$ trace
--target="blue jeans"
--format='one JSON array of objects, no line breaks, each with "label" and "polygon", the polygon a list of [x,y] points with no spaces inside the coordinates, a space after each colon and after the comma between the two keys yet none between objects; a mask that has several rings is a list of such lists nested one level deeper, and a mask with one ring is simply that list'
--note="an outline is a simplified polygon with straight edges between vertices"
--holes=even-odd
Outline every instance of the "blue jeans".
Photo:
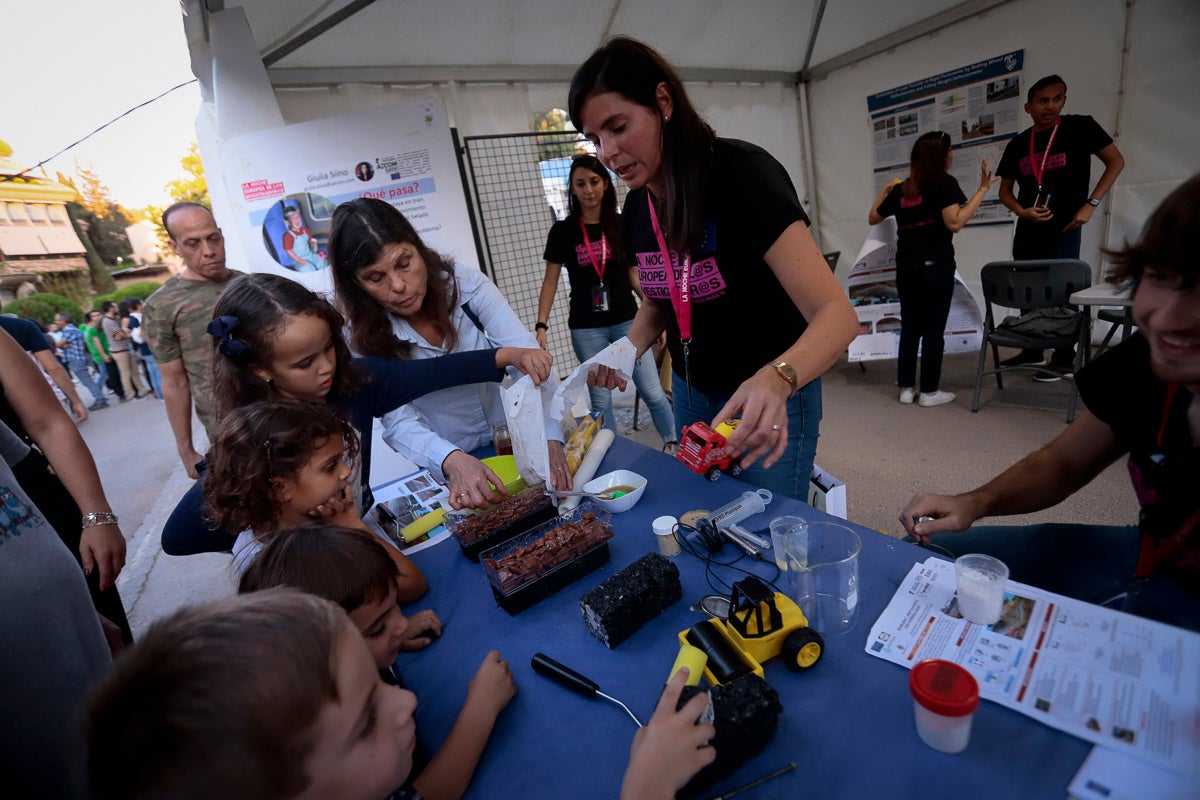
[{"label": "blue jeans", "polygon": [[[659,380],[653,357],[648,352],[636,361],[633,377],[637,392],[649,409],[656,429],[665,442],[677,441],[674,413]],[[613,326],[589,328],[574,328],[570,330],[573,347],[578,358],[582,362],[596,355],[609,345],[626,336],[632,324],[631,320]],[[604,411],[604,427],[616,433],[615,416],[613,412],[611,390],[589,386],[589,393],[592,409]]]},{"label": "blue jeans", "polygon": [[73,375],[86,387],[93,397],[93,402],[105,402],[104,399],[102,389],[91,376],[87,366],[88,362],[84,360],[74,360],[68,362],[68,368]]},{"label": "blue jeans", "polygon": [[[1010,568],[1010,579],[1090,603],[1103,603],[1127,589],[1137,563],[1141,540],[1137,526],[1092,526],[1076,524],[1041,524],[1025,526],[976,526],[964,531],[933,534],[930,540],[956,557],[968,553],[983,553],[1000,559]],[[1193,630],[1200,630],[1200,599],[1169,579],[1156,575],[1143,587],[1128,596],[1120,607],[1123,611]]]},{"label": "blue jeans", "polygon": [[146,353],[140,353],[141,358],[146,367],[146,370],[149,377],[152,389],[157,396],[161,399],[164,397],[162,387],[161,373],[157,365],[156,359],[152,354]]},{"label": "blue jeans", "polygon": [[[817,444],[822,410],[821,379],[816,378],[793,395],[787,402],[788,416],[788,444],[781,458],[767,470],[761,467],[761,459],[739,476],[743,481],[801,501],[806,502]],[[686,383],[677,373],[672,373],[672,387],[676,418],[679,428],[697,421],[710,423],[732,395],[707,394],[693,388],[690,400]]]}]

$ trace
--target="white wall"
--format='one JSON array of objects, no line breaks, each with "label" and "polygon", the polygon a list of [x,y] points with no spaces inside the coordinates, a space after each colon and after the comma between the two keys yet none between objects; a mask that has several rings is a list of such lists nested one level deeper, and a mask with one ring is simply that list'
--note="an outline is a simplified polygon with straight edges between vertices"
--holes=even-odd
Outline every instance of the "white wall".
[{"label": "white wall", "polygon": [[[1132,213],[1138,226],[1150,208],[1124,198],[1163,197],[1162,181],[1183,178],[1200,167],[1200,73],[1196,67],[1200,56],[1200,5],[1191,0],[1139,0],[1134,5],[1134,45],[1130,55],[1131,94],[1126,94],[1125,129],[1118,132],[1117,113],[1125,13],[1124,0],[1017,0],[993,11],[839,71],[809,85],[817,197],[821,210],[821,230],[824,248],[843,250],[842,270],[846,270],[866,237],[868,208],[874,196],[871,174],[871,144],[866,118],[867,95],[1012,50],[1025,48],[1025,87],[1045,74],[1060,73],[1069,85],[1066,113],[1091,114],[1109,133],[1120,132],[1117,143],[1128,163],[1103,211],[1119,206],[1121,231],[1130,225],[1125,218]],[[978,297],[981,264],[1011,257],[1012,225],[969,227],[955,237],[958,267]],[[1098,268],[1103,224],[1099,215],[1084,228],[1081,258]],[[1092,175],[1093,184],[1103,167],[1094,159]]]}]

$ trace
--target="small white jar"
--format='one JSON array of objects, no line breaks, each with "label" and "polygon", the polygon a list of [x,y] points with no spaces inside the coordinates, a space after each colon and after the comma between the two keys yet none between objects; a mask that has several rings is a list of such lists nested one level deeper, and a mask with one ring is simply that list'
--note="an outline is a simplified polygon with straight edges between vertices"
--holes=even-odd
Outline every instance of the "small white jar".
[{"label": "small white jar", "polygon": [[979,690],[977,680],[963,667],[945,660],[929,659],[914,666],[910,672],[910,690],[913,696],[917,731],[920,739],[930,747],[945,753],[959,753],[968,746],[973,715],[979,704]]},{"label": "small white jar", "polygon": [[673,557],[681,552],[681,548],[675,534],[675,527],[679,521],[673,516],[665,515],[654,519],[652,523],[652,529],[656,537],[659,554],[668,557]]}]

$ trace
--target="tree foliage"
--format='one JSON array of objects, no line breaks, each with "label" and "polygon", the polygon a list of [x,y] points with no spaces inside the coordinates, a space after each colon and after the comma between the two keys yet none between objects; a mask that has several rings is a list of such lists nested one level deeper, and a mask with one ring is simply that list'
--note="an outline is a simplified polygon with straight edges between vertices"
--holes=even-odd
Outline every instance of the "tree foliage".
[{"label": "tree foliage", "polygon": [[67,203],[67,211],[77,235],[85,247],[92,290],[98,292],[110,291],[116,287],[115,282],[95,248],[88,233],[84,231],[78,212],[83,208],[77,203]]},{"label": "tree foliage", "polygon": [[181,158],[180,163],[185,175],[181,177],[168,182],[164,187],[173,202],[194,202],[209,206],[210,204],[207,187],[207,182],[197,143],[192,141],[185,155]]},{"label": "tree foliage", "polygon": [[[538,155],[540,162],[563,157],[571,157],[582,151],[578,137],[551,135],[537,138]],[[569,117],[563,109],[553,108],[545,112],[535,113],[532,117],[531,128],[536,133],[553,133],[574,130],[568,128]]]},{"label": "tree foliage", "polygon": [[76,186],[80,199],[73,210],[76,219],[86,224],[86,233],[102,263],[114,267],[133,252],[125,230],[131,221],[125,210],[112,199],[107,186],[92,168],[83,166],[76,162]]},{"label": "tree foliage", "polygon": [[76,324],[82,322],[82,311],[79,305],[66,297],[57,294],[47,293],[36,293],[28,297],[10,302],[4,306],[4,312],[15,314],[19,317],[32,320],[46,326],[53,322],[55,314],[60,312],[69,313]]}]

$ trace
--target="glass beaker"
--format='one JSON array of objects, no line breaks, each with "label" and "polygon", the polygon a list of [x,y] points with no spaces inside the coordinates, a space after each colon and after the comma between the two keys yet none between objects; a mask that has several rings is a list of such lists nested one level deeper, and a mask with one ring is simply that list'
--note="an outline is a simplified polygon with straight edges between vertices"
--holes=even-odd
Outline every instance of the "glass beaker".
[{"label": "glass beaker", "polygon": [[790,532],[786,538],[786,552],[791,595],[806,616],[809,626],[825,637],[850,631],[857,619],[858,605],[858,557],[861,550],[861,541],[857,533],[846,525],[828,521],[810,521]]}]

